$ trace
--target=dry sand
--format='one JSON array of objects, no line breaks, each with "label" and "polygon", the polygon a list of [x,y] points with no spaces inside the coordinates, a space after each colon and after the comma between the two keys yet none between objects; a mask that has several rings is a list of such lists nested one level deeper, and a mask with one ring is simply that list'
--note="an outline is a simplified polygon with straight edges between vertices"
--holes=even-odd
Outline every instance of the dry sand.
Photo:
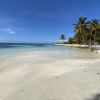
[{"label": "dry sand", "polygon": [[15,58],[9,58],[8,61],[7,61],[3,63],[1,68],[0,69],[0,100],[85,100],[96,94],[100,93],[100,60],[98,59],[65,59],[59,60],[61,59],[55,60],[47,60],[43,61],[35,60],[35,61],[32,59],[40,57],[41,56],[32,56],[32,54],[28,55],[22,56],[19,56]]}]

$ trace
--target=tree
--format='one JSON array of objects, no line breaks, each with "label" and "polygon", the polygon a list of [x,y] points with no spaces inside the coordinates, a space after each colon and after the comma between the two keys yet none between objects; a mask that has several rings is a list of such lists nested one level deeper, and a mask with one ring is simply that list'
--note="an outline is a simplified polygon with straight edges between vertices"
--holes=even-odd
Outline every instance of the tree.
[{"label": "tree", "polygon": [[60,37],[61,40],[65,40],[65,35],[63,34],[61,34]]},{"label": "tree", "polygon": [[96,37],[97,39],[96,35],[97,37],[97,30],[100,30],[100,24],[98,20],[94,19],[89,22],[89,27],[88,27],[90,35],[90,44],[89,42],[90,46],[90,49],[92,49],[92,44],[96,42]]},{"label": "tree", "polygon": [[85,17],[80,17],[76,24],[74,24],[75,28],[75,31],[76,35],[79,39],[80,41],[81,39],[81,44],[86,44],[87,34],[86,35],[87,31],[86,29],[87,27],[87,18]]},{"label": "tree", "polygon": [[100,29],[97,29],[96,34],[96,43],[97,41],[100,45]]},{"label": "tree", "polygon": [[75,38],[70,37],[68,40],[68,43],[71,44],[75,44],[76,43]]}]

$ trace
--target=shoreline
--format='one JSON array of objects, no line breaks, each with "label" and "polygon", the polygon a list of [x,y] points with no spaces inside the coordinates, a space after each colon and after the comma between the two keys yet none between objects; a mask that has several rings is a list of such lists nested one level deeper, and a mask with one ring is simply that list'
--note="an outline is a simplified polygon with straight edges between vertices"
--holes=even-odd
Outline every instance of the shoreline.
[{"label": "shoreline", "polygon": [[[52,45],[59,46],[71,47],[76,48],[89,48],[89,45],[76,44],[62,44],[58,43],[60,44],[54,44]],[[92,49],[93,52],[96,53],[100,53],[100,44],[99,46],[97,45],[98,46],[94,45]]]},{"label": "shoreline", "polygon": [[[100,92],[100,90],[97,89],[100,88],[99,82],[100,84],[100,71],[99,73],[100,67],[100,55],[98,58],[98,54],[94,54],[89,52],[85,52],[82,49],[83,53],[79,52],[80,53],[70,51],[70,53],[64,53],[67,52],[67,49],[63,49],[66,51],[61,50],[62,48],[59,50],[54,48],[52,54],[50,48],[50,52],[40,49],[38,50],[25,52],[21,51],[22,52],[11,56],[11,54],[8,55],[9,58],[3,59],[0,63],[1,66],[0,71],[0,100],[68,100],[84,100],[95,94]],[[59,53],[56,52],[60,51]],[[73,57],[70,56],[73,55]]]},{"label": "shoreline", "polygon": [[86,45],[76,44],[62,44],[58,43],[60,44],[55,44],[53,45],[64,46],[68,47],[81,48],[88,48],[90,46]]}]

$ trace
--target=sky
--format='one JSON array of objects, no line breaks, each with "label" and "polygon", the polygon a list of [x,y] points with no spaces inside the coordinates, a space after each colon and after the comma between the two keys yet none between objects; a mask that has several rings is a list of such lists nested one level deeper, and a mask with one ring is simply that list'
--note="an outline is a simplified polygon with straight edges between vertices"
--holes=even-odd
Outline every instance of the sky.
[{"label": "sky", "polygon": [[0,42],[25,42],[32,43],[43,42],[41,43],[50,42],[54,42],[59,41],[59,38],[60,34],[65,34],[66,38],[66,40],[70,37],[74,35],[74,28],[73,24],[76,23],[76,22],[80,16],[84,16],[88,18],[88,20],[95,19],[100,19],[100,0],[0,0]]}]

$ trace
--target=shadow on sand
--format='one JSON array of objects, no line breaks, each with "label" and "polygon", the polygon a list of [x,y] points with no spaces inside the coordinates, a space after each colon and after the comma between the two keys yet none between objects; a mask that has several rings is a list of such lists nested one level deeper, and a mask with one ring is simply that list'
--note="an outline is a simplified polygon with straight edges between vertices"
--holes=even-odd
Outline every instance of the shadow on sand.
[{"label": "shadow on sand", "polygon": [[88,99],[85,100],[100,100],[100,94],[97,94],[92,97]]}]

